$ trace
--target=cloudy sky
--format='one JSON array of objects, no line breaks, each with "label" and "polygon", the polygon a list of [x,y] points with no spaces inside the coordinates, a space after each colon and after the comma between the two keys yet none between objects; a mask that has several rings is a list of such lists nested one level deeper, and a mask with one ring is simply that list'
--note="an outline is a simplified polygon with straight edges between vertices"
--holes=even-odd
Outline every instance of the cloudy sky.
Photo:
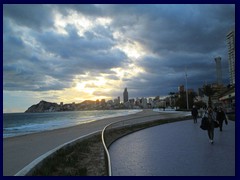
[{"label": "cloudy sky", "polygon": [[22,112],[32,105],[42,100],[59,103],[81,102],[84,100],[113,99],[118,96],[122,99],[123,90],[127,86],[130,98],[143,97],[164,96],[171,92],[178,92],[178,86],[185,83],[185,68],[188,76],[188,87],[196,90],[206,82],[211,83],[216,82],[216,71],[214,57],[222,56],[222,67],[223,81],[226,86],[229,82],[226,35],[235,25],[235,5],[225,4],[221,5],[187,4],[170,5],[164,4],[152,5],[86,5],[82,4],[76,5],[28,5],[3,5],[3,108],[3,112]]}]

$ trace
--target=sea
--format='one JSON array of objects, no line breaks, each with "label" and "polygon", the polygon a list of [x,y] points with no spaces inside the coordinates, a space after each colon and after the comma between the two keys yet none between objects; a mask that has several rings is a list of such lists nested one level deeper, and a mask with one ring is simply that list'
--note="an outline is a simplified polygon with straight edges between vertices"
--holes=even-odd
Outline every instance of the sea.
[{"label": "sea", "polygon": [[143,110],[93,110],[89,111],[76,111],[60,112],[38,113],[3,113],[3,138],[11,137],[28,134],[51,130],[56,129],[74,126],[85,123],[88,123],[94,121],[98,121],[106,118],[124,116],[137,113]]}]

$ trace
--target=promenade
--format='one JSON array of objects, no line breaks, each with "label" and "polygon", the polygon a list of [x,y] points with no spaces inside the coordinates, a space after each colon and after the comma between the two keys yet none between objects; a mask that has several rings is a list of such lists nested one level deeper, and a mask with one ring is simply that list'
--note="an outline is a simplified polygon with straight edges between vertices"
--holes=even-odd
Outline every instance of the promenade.
[{"label": "promenade", "polygon": [[170,113],[166,112],[164,113],[154,112],[151,110],[144,110],[138,113],[127,116],[124,116],[99,120],[84,124],[72,127],[48,131],[32,134],[15,137],[11,138],[3,138],[3,176],[12,176],[14,175],[30,163],[42,155],[63,144],[96,131],[101,131],[106,125],[111,123],[130,119],[134,119],[140,121],[148,121],[167,118],[168,117],[174,117],[185,116],[185,113],[180,112],[178,113]]},{"label": "promenade", "polygon": [[111,159],[112,171],[112,176],[235,176],[235,122],[229,121],[227,126],[224,124],[222,133],[218,128],[215,128],[214,144],[210,144],[208,139],[207,132],[199,128],[200,124],[200,119],[198,119],[198,123],[194,125],[193,120],[189,120],[166,124],[161,125],[142,130],[123,137],[116,141],[111,145],[109,150]]}]

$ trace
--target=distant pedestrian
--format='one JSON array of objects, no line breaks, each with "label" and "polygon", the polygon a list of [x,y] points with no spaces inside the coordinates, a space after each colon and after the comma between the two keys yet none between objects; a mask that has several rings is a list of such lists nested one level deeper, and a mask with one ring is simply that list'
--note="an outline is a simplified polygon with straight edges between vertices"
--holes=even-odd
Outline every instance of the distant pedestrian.
[{"label": "distant pedestrian", "polygon": [[218,108],[215,106],[213,110],[215,112],[217,112]]},{"label": "distant pedestrian", "polygon": [[191,112],[194,122],[195,123],[197,123],[198,111],[196,107],[195,106],[194,104]]},{"label": "distant pedestrian", "polygon": [[208,128],[207,130],[208,132],[209,141],[212,145],[214,141],[213,142],[214,136],[214,120],[213,111],[211,107],[208,107],[208,109],[205,113],[204,116],[208,118]]},{"label": "distant pedestrian", "polygon": [[203,110],[207,110],[207,106],[205,105],[203,105]]},{"label": "distant pedestrian", "polygon": [[216,115],[217,115],[218,108],[215,106],[213,110],[213,115],[215,120],[216,119]]},{"label": "distant pedestrian", "polygon": [[216,116],[216,120],[220,123],[219,124],[220,131],[222,131],[223,121],[225,120],[226,125],[228,123],[227,120],[225,113],[226,112],[224,112],[222,107],[221,106],[217,112]]}]

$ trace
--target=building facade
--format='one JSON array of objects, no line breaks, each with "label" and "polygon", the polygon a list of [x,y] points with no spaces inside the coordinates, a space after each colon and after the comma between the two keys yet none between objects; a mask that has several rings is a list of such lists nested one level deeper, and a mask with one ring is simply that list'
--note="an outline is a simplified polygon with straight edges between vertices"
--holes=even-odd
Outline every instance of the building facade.
[{"label": "building facade", "polygon": [[230,83],[232,85],[236,84],[235,83],[235,31],[233,30],[229,32],[226,37],[227,38],[228,54],[229,69]]},{"label": "building facade", "polygon": [[221,61],[221,57],[217,57],[215,58],[216,66],[216,72],[217,84],[222,84],[222,70]]},{"label": "building facade", "polygon": [[127,102],[128,102],[128,93],[127,88],[125,88],[123,94],[123,99],[124,103]]}]

